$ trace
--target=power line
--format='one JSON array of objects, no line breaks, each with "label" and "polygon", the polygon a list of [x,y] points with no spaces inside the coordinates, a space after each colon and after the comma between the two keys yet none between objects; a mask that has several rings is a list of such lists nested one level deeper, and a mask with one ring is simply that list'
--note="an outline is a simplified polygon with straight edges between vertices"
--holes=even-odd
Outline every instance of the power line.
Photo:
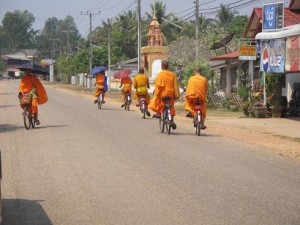
[{"label": "power line", "polygon": [[90,72],[92,69],[92,56],[93,58],[92,51],[92,47],[91,49],[92,41],[92,16],[95,15],[100,15],[100,11],[97,13],[92,13],[88,11],[85,13],[81,12],[81,15],[88,15],[90,19],[90,33],[89,37],[90,51]]},{"label": "power line", "polygon": [[[247,6],[252,4],[257,1],[261,1],[259,0],[250,0],[247,2],[245,2],[235,6],[230,7],[226,8],[229,9],[244,8],[241,6],[246,6],[247,4]],[[220,10],[211,10],[213,11],[203,12],[201,11],[200,13],[204,15],[208,14],[212,14],[217,13],[222,11]],[[229,5],[224,5],[227,6]]]}]

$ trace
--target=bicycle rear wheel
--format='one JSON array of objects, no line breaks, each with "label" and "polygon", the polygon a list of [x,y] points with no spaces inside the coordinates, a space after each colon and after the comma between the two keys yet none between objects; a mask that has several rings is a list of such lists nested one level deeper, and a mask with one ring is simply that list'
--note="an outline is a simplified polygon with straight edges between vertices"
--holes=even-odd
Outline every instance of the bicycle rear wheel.
[{"label": "bicycle rear wheel", "polygon": [[142,107],[143,119],[147,118],[146,117],[146,111],[144,103],[143,103]]},{"label": "bicycle rear wheel", "polygon": [[99,94],[98,99],[98,109],[101,109],[102,107],[102,94]]},{"label": "bicycle rear wheel", "polygon": [[164,133],[165,127],[165,119],[163,115],[163,113],[159,119],[159,125],[161,133]]},{"label": "bicycle rear wheel", "polygon": [[34,128],[35,128],[36,122],[34,121],[36,121],[33,114],[31,114],[30,117],[31,121],[30,119],[31,123],[31,127]]},{"label": "bicycle rear wheel", "polygon": [[126,110],[129,111],[130,109],[130,102],[127,100],[125,104],[125,112]]},{"label": "bicycle rear wheel", "polygon": [[167,121],[166,124],[166,130],[169,135],[171,132],[171,130],[170,121]]},{"label": "bicycle rear wheel", "polygon": [[29,130],[31,126],[31,116],[29,110],[28,112],[28,108],[29,107],[25,106],[23,112],[23,119],[24,125],[27,130]]},{"label": "bicycle rear wheel", "polygon": [[201,115],[197,115],[196,113],[195,118],[194,122],[195,121],[194,123],[196,124],[194,124],[195,128],[195,134],[198,136],[202,135],[201,134]]}]

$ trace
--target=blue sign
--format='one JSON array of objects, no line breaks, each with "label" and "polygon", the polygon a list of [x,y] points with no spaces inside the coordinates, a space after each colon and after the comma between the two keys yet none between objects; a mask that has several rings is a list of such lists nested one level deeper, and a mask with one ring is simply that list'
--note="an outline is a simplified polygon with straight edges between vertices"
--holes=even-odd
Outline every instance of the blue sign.
[{"label": "blue sign", "polygon": [[282,1],[281,3],[277,3],[265,5],[263,7],[263,30],[273,30],[282,29],[283,27],[283,22],[284,18],[283,13],[284,7]]}]

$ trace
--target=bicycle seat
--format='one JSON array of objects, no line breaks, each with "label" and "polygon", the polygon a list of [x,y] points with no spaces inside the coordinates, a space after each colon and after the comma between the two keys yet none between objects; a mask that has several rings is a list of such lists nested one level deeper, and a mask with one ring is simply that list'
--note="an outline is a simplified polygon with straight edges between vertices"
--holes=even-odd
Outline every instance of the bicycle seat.
[{"label": "bicycle seat", "polygon": [[162,98],[163,102],[166,102],[172,99],[170,96],[166,96]]},{"label": "bicycle seat", "polygon": [[201,110],[202,107],[200,105],[196,105],[194,108],[194,110],[199,111],[197,110]]}]

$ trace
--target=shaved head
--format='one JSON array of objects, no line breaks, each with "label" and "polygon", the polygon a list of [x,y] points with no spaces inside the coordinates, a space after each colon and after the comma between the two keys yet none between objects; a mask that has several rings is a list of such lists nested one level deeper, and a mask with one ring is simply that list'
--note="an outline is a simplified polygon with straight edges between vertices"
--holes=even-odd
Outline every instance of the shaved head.
[{"label": "shaved head", "polygon": [[196,72],[194,73],[201,73],[201,68],[200,67],[196,67],[194,71]]},{"label": "shaved head", "polygon": [[161,66],[162,69],[168,69],[169,68],[169,64],[168,61],[164,60],[163,59]]},{"label": "shaved head", "polygon": [[139,73],[143,74],[144,72],[144,68],[141,67],[139,70]]}]

